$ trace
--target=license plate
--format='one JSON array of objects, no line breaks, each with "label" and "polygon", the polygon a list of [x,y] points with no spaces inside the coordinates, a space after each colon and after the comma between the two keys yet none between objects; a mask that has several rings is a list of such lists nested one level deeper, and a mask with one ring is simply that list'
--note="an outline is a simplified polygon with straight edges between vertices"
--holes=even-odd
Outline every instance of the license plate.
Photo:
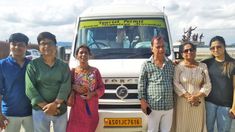
[{"label": "license plate", "polygon": [[142,118],[104,118],[104,127],[142,127]]}]

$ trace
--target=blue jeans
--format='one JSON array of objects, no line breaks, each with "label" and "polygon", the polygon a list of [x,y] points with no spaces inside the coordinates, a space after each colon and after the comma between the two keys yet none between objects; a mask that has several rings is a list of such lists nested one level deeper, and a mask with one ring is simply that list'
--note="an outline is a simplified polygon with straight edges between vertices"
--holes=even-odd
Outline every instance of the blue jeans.
[{"label": "blue jeans", "polygon": [[34,128],[34,132],[50,132],[50,125],[52,121],[53,124],[54,132],[64,132],[66,131],[67,121],[67,112],[62,115],[58,116],[51,116],[47,115],[41,110],[33,110],[33,120]]},{"label": "blue jeans", "polygon": [[206,101],[206,117],[207,131],[210,132],[214,132],[215,121],[217,122],[217,126],[218,132],[230,132],[232,121],[232,120],[229,115],[229,113],[230,107],[225,107],[214,104],[210,102]]}]

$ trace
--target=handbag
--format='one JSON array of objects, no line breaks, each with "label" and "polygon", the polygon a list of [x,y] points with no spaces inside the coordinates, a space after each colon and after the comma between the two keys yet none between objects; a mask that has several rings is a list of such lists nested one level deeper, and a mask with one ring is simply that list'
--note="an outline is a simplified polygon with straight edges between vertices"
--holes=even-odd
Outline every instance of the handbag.
[{"label": "handbag", "polygon": [[[71,90],[66,102],[67,106],[73,107],[72,106],[74,105],[75,101],[75,94],[76,94],[74,90],[73,89],[72,87]],[[71,76],[71,81],[73,82],[71,82],[73,85],[74,81],[75,69],[73,68],[72,67]]]}]

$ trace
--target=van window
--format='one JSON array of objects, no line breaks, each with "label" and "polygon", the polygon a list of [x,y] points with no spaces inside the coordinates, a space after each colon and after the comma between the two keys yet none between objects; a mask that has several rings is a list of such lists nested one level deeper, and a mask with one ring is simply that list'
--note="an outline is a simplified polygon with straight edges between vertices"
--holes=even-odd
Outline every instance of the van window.
[{"label": "van window", "polygon": [[140,58],[149,58],[151,55],[151,49],[150,51],[151,44],[151,40],[153,36],[160,35],[164,38],[166,50],[166,56],[170,56],[170,49],[169,42],[168,33],[165,21],[163,18],[148,18],[139,19],[127,18],[129,19],[101,20],[81,20],[79,24],[78,33],[76,37],[76,48],[81,44],[87,44],[91,49],[93,55],[91,59],[107,59]]}]

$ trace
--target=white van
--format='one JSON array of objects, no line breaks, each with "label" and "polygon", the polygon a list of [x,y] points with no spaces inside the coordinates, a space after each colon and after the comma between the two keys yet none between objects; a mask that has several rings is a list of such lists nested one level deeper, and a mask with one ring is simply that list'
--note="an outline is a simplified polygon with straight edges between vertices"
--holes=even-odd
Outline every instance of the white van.
[{"label": "white van", "polygon": [[72,51],[69,63],[71,68],[76,66],[78,62],[75,59],[75,51],[77,47],[82,44],[86,44],[90,47],[92,54],[89,64],[99,69],[106,87],[105,93],[99,101],[99,112],[100,118],[97,132],[113,132],[146,131],[147,129],[147,123],[145,114],[143,114],[140,108],[140,102],[137,97],[138,93],[137,87],[139,74],[142,63],[151,56],[150,42],[152,37],[158,35],[162,35],[164,38],[166,49],[166,55],[171,59],[175,58],[173,50],[168,21],[166,15],[162,12],[152,7],[141,5],[108,5],[104,6],[92,7],[86,10],[78,17],[76,26],[74,39],[72,47]]}]

